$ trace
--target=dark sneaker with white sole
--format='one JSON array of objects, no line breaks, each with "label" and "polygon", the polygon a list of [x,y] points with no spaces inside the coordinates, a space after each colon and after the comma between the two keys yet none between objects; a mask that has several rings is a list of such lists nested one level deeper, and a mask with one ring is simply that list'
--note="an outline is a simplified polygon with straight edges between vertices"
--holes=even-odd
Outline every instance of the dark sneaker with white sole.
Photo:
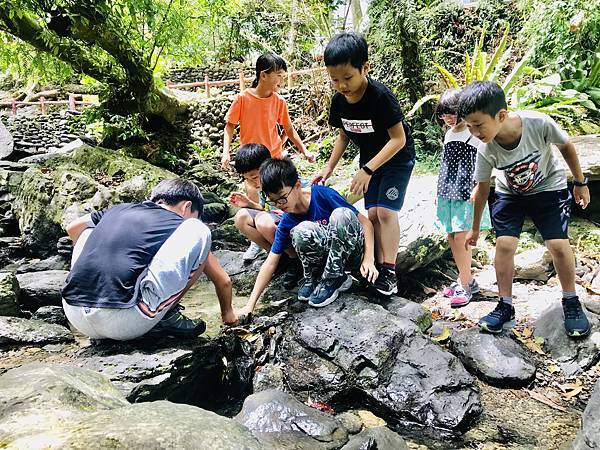
[{"label": "dark sneaker with white sole", "polygon": [[204,321],[200,319],[190,319],[181,313],[181,310],[185,308],[181,305],[176,305],[148,332],[154,335],[172,336],[186,338],[194,338],[200,336],[206,329],[206,325]]},{"label": "dark sneaker with white sole", "polygon": [[339,277],[323,279],[318,285],[309,299],[309,304],[314,307],[323,307],[335,301],[339,295],[339,293],[348,290],[352,285],[352,276],[345,274]]},{"label": "dark sneaker with white sole", "polygon": [[290,290],[298,285],[299,281],[304,278],[304,273],[302,265],[299,258],[290,258],[287,267],[287,269],[282,278],[282,285],[285,289]]},{"label": "dark sneaker with white sole", "polygon": [[394,269],[388,267],[378,266],[379,276],[373,284],[374,289],[382,295],[389,296],[398,292],[397,283],[397,277]]},{"label": "dark sneaker with white sole", "polygon": [[507,304],[500,300],[495,308],[492,312],[480,319],[479,325],[482,330],[492,333],[500,333],[504,328],[508,328],[512,325],[515,318],[515,310],[512,304]]},{"label": "dark sneaker with white sole", "polygon": [[305,302],[309,301],[311,296],[317,287],[319,283],[318,279],[309,278],[305,278],[300,285],[298,292],[298,299]]},{"label": "dark sneaker with white sole", "polygon": [[567,299],[562,298],[562,303],[564,315],[564,326],[568,337],[577,338],[588,336],[591,330],[591,325],[586,316],[578,297]]}]

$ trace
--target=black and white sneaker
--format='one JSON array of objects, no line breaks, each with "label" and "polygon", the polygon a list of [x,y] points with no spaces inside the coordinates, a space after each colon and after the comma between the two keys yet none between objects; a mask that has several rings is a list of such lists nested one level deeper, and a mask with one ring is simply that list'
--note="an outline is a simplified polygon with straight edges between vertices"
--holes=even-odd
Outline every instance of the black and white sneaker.
[{"label": "black and white sneaker", "polygon": [[562,303],[564,315],[564,324],[567,335],[573,338],[578,338],[588,336],[591,330],[591,325],[586,316],[578,297],[567,299],[562,298]]},{"label": "black and white sneaker", "polygon": [[389,296],[398,292],[396,271],[388,267],[380,266],[378,267],[379,273],[377,280],[373,284],[374,289],[382,295]]}]

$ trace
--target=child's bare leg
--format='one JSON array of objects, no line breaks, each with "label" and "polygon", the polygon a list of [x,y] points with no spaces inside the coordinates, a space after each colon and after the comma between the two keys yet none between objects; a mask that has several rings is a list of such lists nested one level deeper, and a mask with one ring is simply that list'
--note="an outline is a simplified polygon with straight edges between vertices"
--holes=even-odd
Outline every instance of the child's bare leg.
[{"label": "child's bare leg", "polygon": [[262,212],[255,216],[254,223],[256,228],[259,232],[269,243],[273,242],[275,237],[275,233],[277,229],[277,225],[270,214],[266,212]]},{"label": "child's bare leg", "polygon": [[383,207],[376,207],[379,226],[379,232],[375,228],[375,236],[379,235],[378,242],[380,246],[383,258],[383,263],[389,263],[395,265],[398,252],[400,237],[400,230],[397,212]]},{"label": "child's bare leg", "polygon": [[554,266],[557,272],[562,289],[565,292],[575,292],[575,261],[573,252],[568,240],[569,239],[551,239],[544,242],[546,246],[552,255]]},{"label": "child's bare leg", "polygon": [[457,233],[452,233],[448,234],[448,242],[452,252],[453,257],[459,272],[459,278],[461,285],[466,287],[472,280],[471,264],[472,258],[472,249],[466,250],[465,247],[465,243],[467,232],[459,232]]},{"label": "child's bare leg", "polygon": [[379,264],[383,264],[384,260],[382,249],[382,243],[380,239],[381,235],[381,226],[378,218],[377,211],[377,207],[372,207],[368,209],[368,218],[372,223],[374,228],[375,248],[375,262]]},{"label": "child's bare leg", "polygon": [[512,297],[512,286],[514,274],[514,255],[515,255],[518,243],[518,238],[511,236],[501,236],[497,238],[494,263],[496,274],[499,293],[500,297]]},{"label": "child's bare leg", "polygon": [[245,179],[245,187],[246,193],[249,199],[255,202],[259,202],[259,189],[258,189],[250,184]]},{"label": "child's bare leg", "polygon": [[261,247],[269,251],[271,246],[271,242],[267,241],[257,229],[255,226],[254,218],[250,215],[246,209],[240,209],[236,214],[234,220],[235,225],[242,234],[251,241],[254,242]]}]

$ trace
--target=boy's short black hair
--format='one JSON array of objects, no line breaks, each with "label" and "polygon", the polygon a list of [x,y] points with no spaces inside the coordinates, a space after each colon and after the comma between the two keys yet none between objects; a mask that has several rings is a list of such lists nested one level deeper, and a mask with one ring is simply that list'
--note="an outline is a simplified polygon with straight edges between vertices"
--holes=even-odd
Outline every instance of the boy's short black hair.
[{"label": "boy's short black hair", "polygon": [[149,200],[155,203],[162,202],[170,206],[173,206],[182,201],[192,201],[191,212],[198,212],[199,217],[202,216],[204,200],[199,188],[193,183],[189,181],[177,178],[160,181],[152,190]]},{"label": "boy's short black hair", "polygon": [[360,70],[368,60],[368,46],[364,37],[360,34],[352,32],[342,32],[331,39],[326,47],[324,54],[324,61],[326,66],[335,66],[344,64],[348,64]]},{"label": "boy's short black hair", "polygon": [[436,117],[441,118],[442,115],[447,114],[458,114],[459,106],[459,101],[461,90],[459,89],[449,89],[445,91],[441,95],[435,111]]},{"label": "boy's short black hair", "polygon": [[460,95],[458,117],[463,119],[470,114],[477,112],[481,112],[489,115],[494,118],[501,109],[507,109],[506,97],[503,90],[497,83],[489,81],[474,81],[464,88]]},{"label": "boy's short black hair", "polygon": [[235,157],[235,168],[238,173],[243,174],[256,169],[259,169],[262,163],[271,157],[270,153],[266,146],[254,143],[250,143],[241,146],[238,150]]},{"label": "boy's short black hair", "polygon": [[270,158],[263,163],[259,170],[262,191],[268,194],[273,194],[278,192],[285,187],[293,187],[299,179],[298,173],[296,168],[292,161],[289,158],[279,159]]}]

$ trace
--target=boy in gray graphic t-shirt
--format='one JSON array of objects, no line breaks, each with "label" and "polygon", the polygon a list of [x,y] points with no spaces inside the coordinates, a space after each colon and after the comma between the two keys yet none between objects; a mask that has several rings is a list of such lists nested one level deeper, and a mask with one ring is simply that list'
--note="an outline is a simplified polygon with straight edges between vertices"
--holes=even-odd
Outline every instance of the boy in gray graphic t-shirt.
[{"label": "boy in gray graphic t-shirt", "polygon": [[495,310],[481,319],[479,325],[483,330],[495,333],[501,332],[504,326],[513,320],[515,311],[512,305],[512,284],[514,269],[514,257],[525,216],[531,217],[551,254],[563,291],[564,324],[567,334],[572,337],[583,337],[590,333],[590,325],[575,291],[575,271],[574,256],[568,240],[568,226],[572,198],[567,188],[566,176],[551,148],[551,144],[556,144],[573,175],[573,195],[576,202],[584,208],[588,205],[590,198],[587,182],[583,175],[575,148],[564,131],[547,115],[530,111],[508,112],[504,92],[495,82],[472,82],[462,91],[460,99],[459,114],[465,121],[472,134],[483,142],[478,149],[475,176],[477,184],[472,229],[467,236],[467,245],[476,245],[483,209],[489,194],[492,171],[497,168],[496,189],[496,198],[492,208],[492,222],[497,238],[496,246],[495,265],[500,300]]}]

